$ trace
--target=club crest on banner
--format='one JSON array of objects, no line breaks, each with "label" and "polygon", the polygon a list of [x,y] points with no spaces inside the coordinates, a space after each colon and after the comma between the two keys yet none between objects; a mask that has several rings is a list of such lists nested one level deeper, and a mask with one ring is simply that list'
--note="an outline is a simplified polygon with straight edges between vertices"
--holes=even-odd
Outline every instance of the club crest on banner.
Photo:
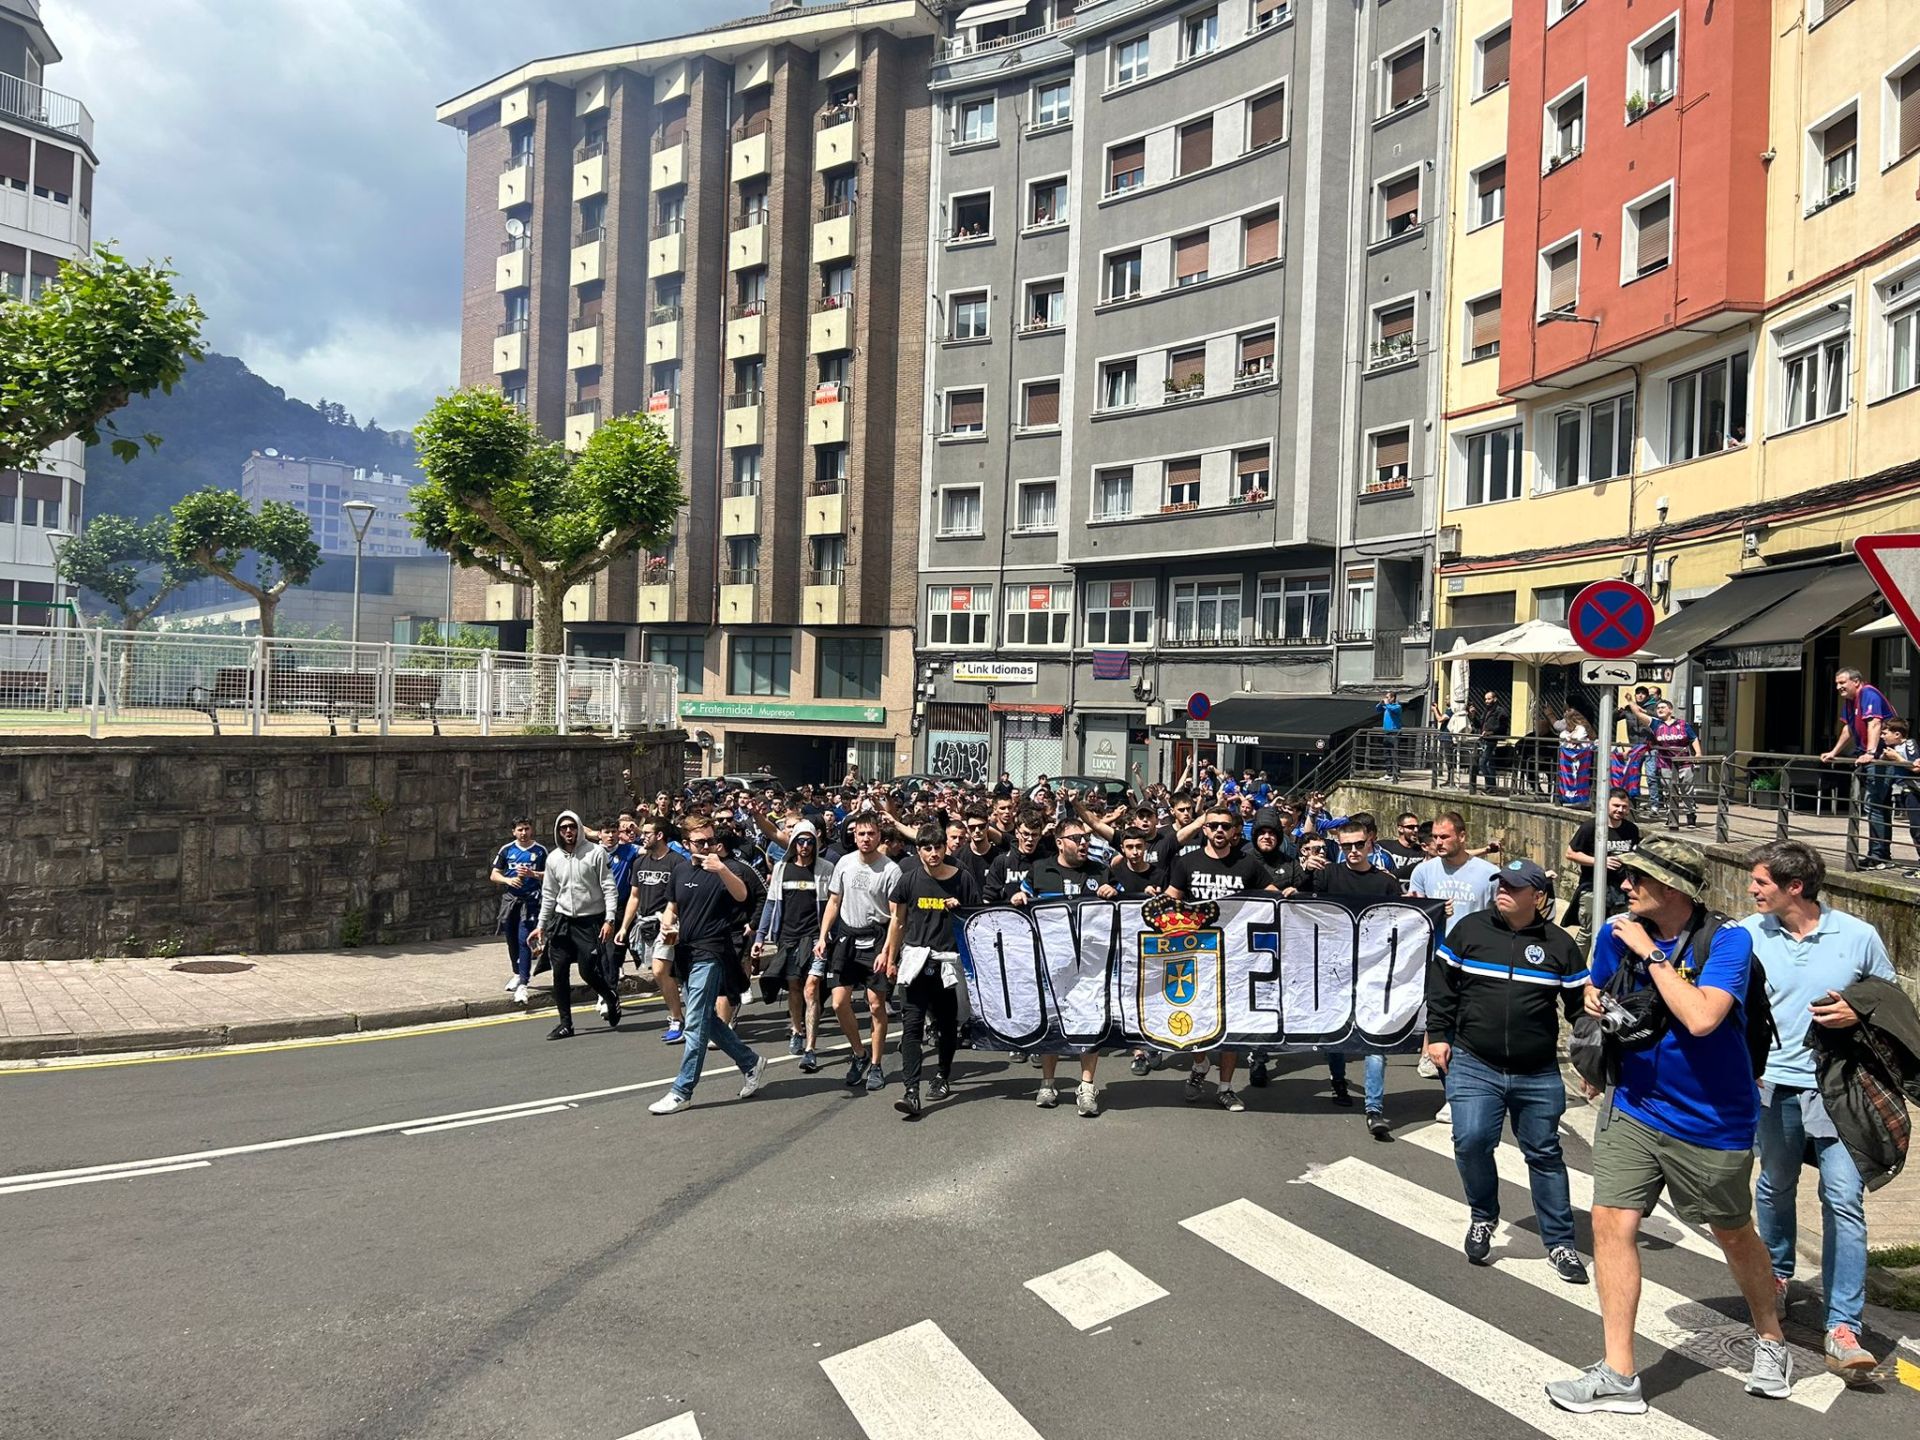
[{"label": "club crest on banner", "polygon": [[1226,955],[1222,933],[1217,927],[1219,912],[1214,902],[1177,903],[1158,896],[1141,906],[1143,929],[1139,937],[1138,998],[1142,1032],[1155,1043],[1174,1049],[1206,1047],[1225,1032]]}]

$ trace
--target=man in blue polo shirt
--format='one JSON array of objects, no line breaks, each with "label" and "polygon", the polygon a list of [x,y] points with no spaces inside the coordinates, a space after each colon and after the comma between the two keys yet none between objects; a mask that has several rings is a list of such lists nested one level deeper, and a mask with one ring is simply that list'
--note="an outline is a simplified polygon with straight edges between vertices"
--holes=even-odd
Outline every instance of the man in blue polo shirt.
[{"label": "man in blue polo shirt", "polygon": [[1882,722],[1896,713],[1879,690],[1866,682],[1858,669],[1846,668],[1837,671],[1835,687],[1841,698],[1842,726],[1834,746],[1820,758],[1831,764],[1851,745],[1855,765],[1861,767],[1862,800],[1869,837],[1862,868],[1878,868],[1890,864],[1892,828],[1891,801],[1893,767],[1882,762],[1883,749]]}]

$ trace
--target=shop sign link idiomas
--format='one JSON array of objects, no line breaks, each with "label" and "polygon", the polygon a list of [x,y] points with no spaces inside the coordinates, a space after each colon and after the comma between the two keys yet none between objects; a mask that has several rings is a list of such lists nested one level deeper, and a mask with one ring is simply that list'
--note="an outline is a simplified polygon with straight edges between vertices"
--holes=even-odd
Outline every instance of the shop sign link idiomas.
[{"label": "shop sign link idiomas", "polygon": [[957,682],[979,684],[1036,684],[1039,677],[1038,662],[957,660],[953,662],[952,679]]}]

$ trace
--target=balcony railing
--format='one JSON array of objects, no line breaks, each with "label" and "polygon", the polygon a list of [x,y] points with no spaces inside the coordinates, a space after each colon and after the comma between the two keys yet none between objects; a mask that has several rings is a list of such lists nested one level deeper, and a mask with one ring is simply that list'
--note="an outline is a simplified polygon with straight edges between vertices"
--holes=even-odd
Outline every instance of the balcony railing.
[{"label": "balcony railing", "polygon": [[1012,34],[986,39],[976,39],[971,34],[951,37],[944,41],[938,59],[944,62],[968,56],[1015,49],[1074,27],[1076,16],[1069,15],[1050,23]]},{"label": "balcony railing", "polygon": [[1204,376],[1193,376],[1183,380],[1168,379],[1164,382],[1165,388],[1163,403],[1168,405],[1184,403],[1206,397],[1207,392]]},{"label": "balcony railing", "polygon": [[758,580],[758,567],[729,567],[723,567],[721,574],[721,585],[756,585]]},{"label": "balcony railing", "polygon": [[804,584],[808,586],[840,586],[844,584],[844,567],[808,567],[805,571]]},{"label": "balcony railing", "polygon": [[573,242],[576,247],[603,241],[606,237],[606,226],[597,226],[584,229],[576,233]]},{"label": "balcony railing", "polygon": [[747,229],[767,223],[771,212],[766,207],[739,213],[734,216],[731,228],[736,231]]},{"label": "balcony railing", "polygon": [[1274,630],[1262,628],[1253,636],[1256,644],[1286,648],[1325,647],[1330,644],[1329,637],[1323,632],[1292,633],[1285,630]]},{"label": "balcony railing", "polygon": [[660,325],[678,322],[682,315],[682,307],[678,302],[655,305],[650,312],[650,324]]},{"label": "balcony railing", "polygon": [[683,143],[686,137],[684,128],[676,132],[663,128],[655,129],[651,138],[651,149],[653,153],[658,153]]},{"label": "balcony railing", "polygon": [[768,303],[763,299],[735,302],[729,308],[729,319],[738,320],[760,316],[766,313]]},{"label": "balcony railing", "polygon": [[824,130],[854,120],[858,109],[858,101],[854,100],[824,107],[819,113],[817,119],[817,130]]},{"label": "balcony railing", "polygon": [[501,250],[503,254],[531,250],[531,237],[527,235],[522,236],[507,239],[502,243]]},{"label": "balcony railing", "polygon": [[856,202],[849,200],[827,202],[817,208],[816,221],[823,222],[845,217],[853,213]]},{"label": "balcony railing", "polygon": [[729,479],[723,483],[723,495],[727,498],[750,498],[759,496],[761,488],[761,481],[755,477],[750,479]]},{"label": "balcony railing", "polygon": [[601,409],[599,400],[584,400],[571,403],[568,410],[569,417],[588,416],[598,417]]},{"label": "balcony railing", "polygon": [[816,479],[808,483],[808,493],[810,497],[824,497],[842,494],[846,481],[836,478],[829,479]]},{"label": "balcony railing", "polygon": [[830,292],[817,297],[814,313],[824,313],[847,310],[853,308],[854,300],[853,292]]},{"label": "balcony railing", "polygon": [[569,321],[569,331],[575,333],[588,331],[599,332],[602,327],[602,316],[596,313],[590,315],[582,314],[571,317]]},{"label": "balcony railing", "polygon": [[583,162],[597,157],[606,153],[607,146],[605,141],[587,141],[576,147],[574,155],[576,162]]},{"label": "balcony railing", "polygon": [[640,584],[649,586],[672,585],[677,570],[662,556],[649,556],[642,566]]},{"label": "balcony railing", "polygon": [[1021,333],[1035,333],[1065,328],[1065,320],[1042,315],[1035,315],[1027,318],[1019,327]]},{"label": "balcony railing", "polygon": [[533,163],[533,154],[529,151],[513,151],[502,158],[502,170],[512,170],[523,165],[530,168]]},{"label": "balcony railing", "polygon": [[759,407],[763,400],[763,392],[759,388],[727,394],[724,407],[729,410]]},{"label": "balcony railing", "polygon": [[529,321],[526,317],[516,319],[509,319],[499,324],[496,331],[497,336],[505,336],[516,333],[525,333],[529,327]]},{"label": "balcony railing", "polygon": [[846,403],[851,400],[853,387],[846,382],[823,381],[816,385],[813,395],[812,404],[817,405],[837,403]]},{"label": "balcony railing", "polygon": [[1236,376],[1234,384],[1236,390],[1257,388],[1274,383],[1277,374],[1272,362],[1262,364],[1251,364],[1242,367]]},{"label": "balcony railing", "polygon": [[676,218],[661,221],[655,224],[650,231],[650,238],[654,240],[662,239],[683,232],[685,225],[684,219]]},{"label": "balcony railing", "polygon": [[755,135],[771,133],[772,125],[770,115],[762,114],[751,117],[744,117],[734,122],[730,128],[731,137],[736,140],[748,138]]},{"label": "balcony railing", "polygon": [[78,139],[91,150],[93,143],[93,118],[85,105],[77,99],[32,83],[14,75],[0,74],[0,116],[16,120]]},{"label": "balcony railing", "polygon": [[1414,343],[1410,333],[1388,339],[1376,340],[1371,344],[1368,368],[1379,368],[1413,359]]}]

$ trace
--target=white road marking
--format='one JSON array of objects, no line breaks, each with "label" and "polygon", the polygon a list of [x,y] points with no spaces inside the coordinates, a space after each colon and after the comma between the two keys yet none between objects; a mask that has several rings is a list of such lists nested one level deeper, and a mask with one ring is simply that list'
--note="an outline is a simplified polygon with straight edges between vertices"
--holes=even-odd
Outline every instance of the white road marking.
[{"label": "white road marking", "polygon": [[1362,1260],[1244,1199],[1182,1221],[1180,1225],[1333,1315],[1350,1322],[1466,1390],[1555,1440],[1577,1437],[1617,1440],[1630,1428],[1635,1440],[1709,1440],[1706,1434],[1656,1409],[1625,1421],[1612,1415],[1580,1416],[1557,1410],[1545,1396],[1544,1383],[1573,1374],[1574,1367]]},{"label": "white road marking", "polygon": [[[1717,1244],[1681,1221],[1663,1201],[1642,1223],[1641,1233],[1722,1263],[1725,1257]],[[1500,1179],[1523,1188],[1529,1187],[1529,1171],[1523,1156],[1514,1145],[1503,1143],[1495,1147],[1495,1161]],[[1401,1134],[1405,1141],[1452,1160],[1454,1155],[1453,1132],[1445,1127],[1427,1127]],[[1571,1203],[1576,1210],[1592,1210],[1594,1189],[1591,1175],[1569,1164],[1567,1168]]]},{"label": "white road marking", "polygon": [[[1467,1205],[1355,1158],[1345,1158],[1322,1170],[1311,1182],[1323,1190],[1454,1250],[1462,1241],[1471,1216]],[[1692,1346],[1703,1333],[1733,1331],[1744,1336],[1749,1327],[1730,1322],[1725,1315],[1644,1278],[1636,1327],[1639,1334],[1665,1348],[1693,1354]],[[1527,1255],[1499,1254],[1494,1268],[1599,1317],[1600,1309],[1594,1285],[1574,1286],[1560,1280],[1546,1257],[1531,1253],[1540,1243],[1538,1235],[1520,1231],[1503,1221],[1498,1235],[1503,1245],[1525,1247]],[[1792,1401],[1824,1414],[1845,1386],[1840,1378],[1820,1370],[1795,1380]],[[1729,1364],[1709,1367],[1744,1383],[1745,1373]],[[1808,1357],[1802,1354],[1796,1357],[1804,1365]]]},{"label": "white road marking", "polygon": [[574,1104],[554,1104],[528,1109],[513,1111],[502,1114],[481,1116],[406,1129],[400,1133],[407,1136],[439,1133],[520,1118],[563,1112],[576,1108]]},{"label": "white road marking", "polygon": [[870,1440],[920,1440],[930,1436],[945,1440],[1043,1440],[1039,1433],[931,1319],[820,1361],[822,1368]]},{"label": "white road marking", "polygon": [[625,1436],[622,1440],[703,1440],[695,1416],[695,1412],[691,1411]]},{"label": "white road marking", "polygon": [[74,1176],[63,1178],[37,1180],[25,1183],[0,1186],[0,1195],[5,1195],[121,1179],[210,1167],[210,1161],[198,1160],[173,1164],[152,1166],[129,1172]]},{"label": "white road marking", "polygon": [[1082,1332],[1168,1295],[1165,1289],[1110,1251],[1104,1251],[1026,1282],[1026,1286]]}]

